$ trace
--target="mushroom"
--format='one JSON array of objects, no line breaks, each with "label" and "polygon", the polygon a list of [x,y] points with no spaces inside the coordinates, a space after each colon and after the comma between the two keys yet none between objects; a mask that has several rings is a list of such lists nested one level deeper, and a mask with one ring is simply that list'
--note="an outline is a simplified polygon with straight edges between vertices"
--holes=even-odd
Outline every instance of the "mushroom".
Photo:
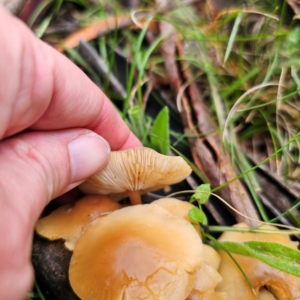
[{"label": "mushroom", "polygon": [[176,216],[184,219],[191,223],[199,234],[201,237],[201,232],[199,223],[195,221],[188,216],[189,210],[194,207],[194,205],[188,202],[173,198],[162,198],[151,202],[167,210],[168,211],[172,214]]},{"label": "mushroom", "polygon": [[215,286],[222,281],[222,277],[220,275],[217,270],[219,266],[220,262],[220,256],[217,251],[208,245],[203,244],[203,257],[204,261],[200,268],[196,273],[196,280],[193,288],[190,294],[186,300],[227,300],[228,298],[227,293],[221,292],[215,292]]},{"label": "mushroom", "polygon": [[77,241],[86,228],[97,218],[117,209],[121,208],[121,205],[106,196],[96,195],[88,195],[71,204],[64,205],[55,210],[49,215],[40,219],[36,225],[36,230],[38,234],[50,240],[61,239],[65,239],[65,247],[70,250],[73,250]]},{"label": "mushroom", "polygon": [[[254,293],[251,289],[238,268],[229,256],[223,251],[219,251],[221,258],[221,262],[219,270],[220,275],[223,277],[223,281],[218,285],[216,290],[219,291],[227,292],[231,300],[254,299],[265,299],[257,296],[262,297],[267,294],[267,293],[260,289],[265,287],[279,300],[285,300],[300,299],[300,278],[274,268],[266,264],[255,258],[236,254],[232,254],[249,279],[253,287]],[[220,240],[223,241],[237,241],[241,242],[250,240],[276,242],[297,250],[297,242],[292,242],[287,235],[270,233],[231,232],[226,232],[221,235]],[[270,225],[264,225],[259,228],[273,231],[277,228]],[[236,228],[249,228],[246,224],[242,223],[234,226]]]},{"label": "mushroom", "polygon": [[80,185],[80,189],[87,194],[101,194],[108,195],[117,201],[129,195],[132,204],[141,204],[141,194],[160,189],[166,186],[180,182],[190,174],[192,170],[182,157],[177,157],[162,155],[151,149],[147,148],[136,148],[127,150],[112,152],[106,166]]},{"label": "mushroom", "polygon": [[139,205],[127,207],[113,212],[104,218],[99,218],[86,230],[77,243],[70,262],[69,277],[72,288],[81,299],[88,300],[101,299],[106,300],[125,299],[158,299],[183,300],[188,296],[193,287],[197,270],[201,267],[203,249],[201,240],[191,224],[185,220],[175,216],[155,204]]}]

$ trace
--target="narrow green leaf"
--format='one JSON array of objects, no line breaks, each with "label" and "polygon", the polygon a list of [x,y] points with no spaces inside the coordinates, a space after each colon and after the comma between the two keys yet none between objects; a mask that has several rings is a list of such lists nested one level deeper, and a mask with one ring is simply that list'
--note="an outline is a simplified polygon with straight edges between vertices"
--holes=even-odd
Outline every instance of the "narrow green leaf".
[{"label": "narrow green leaf", "polygon": [[203,204],[209,199],[209,198],[211,190],[210,184],[203,184],[199,186],[198,186],[196,190],[199,191],[192,195],[192,196],[190,200],[192,203],[195,199],[198,203]]},{"label": "narrow green leaf", "polygon": [[198,222],[206,225],[207,224],[208,224],[207,218],[204,212],[201,210],[195,207],[193,208],[191,208],[188,213],[188,216],[192,219]]},{"label": "narrow green leaf", "polygon": [[137,105],[132,107],[128,110],[128,115],[131,122],[132,127],[131,127],[135,135],[142,141],[147,133],[146,128],[144,113],[141,107]]},{"label": "narrow green leaf", "polygon": [[290,274],[300,277],[300,251],[288,247],[277,243],[271,242],[265,242],[250,241],[246,242],[220,242],[229,252],[246,256],[254,257],[267,264],[275,268]]},{"label": "narrow green leaf", "polygon": [[42,20],[40,24],[36,30],[36,35],[39,39],[40,38],[42,37],[49,26],[51,21],[60,8],[63,2],[63,0],[56,0],[55,2],[54,0],[54,5],[51,11],[51,12],[48,17],[46,17]]},{"label": "narrow green leaf", "polygon": [[169,155],[169,110],[167,106],[166,105],[159,113],[153,125],[151,139],[152,146],[158,151],[165,155]]},{"label": "narrow green leaf", "polygon": [[259,68],[255,67],[248,73],[243,77],[241,78],[239,78],[232,83],[230,83],[232,84],[225,89],[227,90],[222,91],[221,95],[223,98],[227,98],[233,93],[237,91],[242,85],[246,83],[255,76],[256,76],[259,71]]},{"label": "narrow green leaf", "polygon": [[233,28],[230,37],[225,54],[224,60],[224,64],[226,62],[229,56],[233,46],[238,30],[242,17],[242,11],[238,12]]}]

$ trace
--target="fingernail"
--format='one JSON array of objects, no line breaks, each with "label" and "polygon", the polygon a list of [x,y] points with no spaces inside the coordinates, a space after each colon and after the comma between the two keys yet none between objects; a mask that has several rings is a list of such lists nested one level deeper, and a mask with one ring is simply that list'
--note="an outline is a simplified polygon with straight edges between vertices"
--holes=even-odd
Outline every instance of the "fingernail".
[{"label": "fingernail", "polygon": [[96,135],[89,135],[81,136],[70,142],[68,145],[71,169],[71,183],[78,182],[86,179],[95,173],[100,169],[105,166],[107,160],[110,153],[110,148],[108,142],[101,137],[95,134]]}]

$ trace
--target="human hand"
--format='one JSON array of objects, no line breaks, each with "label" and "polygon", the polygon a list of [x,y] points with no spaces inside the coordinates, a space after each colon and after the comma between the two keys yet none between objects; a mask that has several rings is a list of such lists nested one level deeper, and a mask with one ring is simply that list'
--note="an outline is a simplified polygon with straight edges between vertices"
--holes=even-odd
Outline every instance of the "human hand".
[{"label": "human hand", "polygon": [[8,14],[4,9],[0,8],[0,176],[0,235],[3,239],[0,243],[0,299],[14,300],[25,299],[32,285],[33,279],[33,270],[30,262],[32,238],[35,224],[44,207],[53,199],[72,189],[103,166],[107,159],[110,151],[140,146],[140,142],[130,131],[118,115],[109,101],[97,87],[74,65],[66,58],[35,37],[22,22]]}]

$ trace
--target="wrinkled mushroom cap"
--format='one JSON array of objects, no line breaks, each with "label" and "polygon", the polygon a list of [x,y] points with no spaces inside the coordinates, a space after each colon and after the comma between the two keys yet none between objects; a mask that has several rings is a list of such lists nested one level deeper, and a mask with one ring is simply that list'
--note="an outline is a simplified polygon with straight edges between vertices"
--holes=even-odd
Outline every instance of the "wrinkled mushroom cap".
[{"label": "wrinkled mushroom cap", "polygon": [[188,216],[189,210],[195,207],[194,205],[188,202],[173,198],[162,198],[151,202],[165,209],[172,214],[176,216],[184,219],[191,223],[194,227],[198,233],[200,236],[201,234],[200,225],[196,221],[192,219]]},{"label": "wrinkled mushroom cap", "polygon": [[[300,278],[274,268],[254,258],[241,255],[232,254],[248,277],[253,286],[253,287],[258,295],[260,288],[266,286],[270,292],[274,295],[276,299],[284,300],[291,299],[300,299]],[[254,294],[236,265],[234,263],[224,251],[219,251],[221,258],[221,262],[219,272],[223,278],[223,281],[218,285],[216,290],[227,292],[230,300],[242,300],[247,299],[252,300],[256,300],[257,296]],[[224,232],[219,239],[222,241],[234,241],[241,242],[253,240],[254,241],[266,241],[279,243],[294,249],[297,249],[297,243],[293,242],[289,239],[289,236],[278,233],[261,233],[239,232]],[[277,230],[276,227],[269,225],[264,225],[259,228],[266,230]],[[233,226],[239,228],[250,228],[244,223]]]},{"label": "wrinkled mushroom cap", "polygon": [[71,285],[76,294],[82,299],[88,300],[143,299],[159,299],[182,300],[187,297],[195,282],[195,272],[200,268],[202,261],[202,241],[190,223],[171,214],[157,205],[139,205],[123,208],[110,214],[104,218],[99,218],[86,230],[77,243],[70,263],[69,276]]},{"label": "wrinkled mushroom cap", "polygon": [[114,200],[119,200],[127,196],[127,191],[140,191],[142,194],[163,188],[163,187],[177,183],[186,178],[192,171],[190,167],[183,158],[176,156],[167,156],[160,154],[149,148],[136,148],[121,151],[111,152],[109,159],[105,167],[80,185],[80,189],[87,194],[102,194],[111,196]]},{"label": "wrinkled mushroom cap", "polygon": [[39,220],[35,228],[38,234],[50,240],[64,239],[66,248],[72,251],[78,239],[89,224],[99,217],[105,215],[109,212],[119,209],[121,205],[106,196],[96,195],[88,195],[71,204],[64,205],[55,210],[49,215]]}]

